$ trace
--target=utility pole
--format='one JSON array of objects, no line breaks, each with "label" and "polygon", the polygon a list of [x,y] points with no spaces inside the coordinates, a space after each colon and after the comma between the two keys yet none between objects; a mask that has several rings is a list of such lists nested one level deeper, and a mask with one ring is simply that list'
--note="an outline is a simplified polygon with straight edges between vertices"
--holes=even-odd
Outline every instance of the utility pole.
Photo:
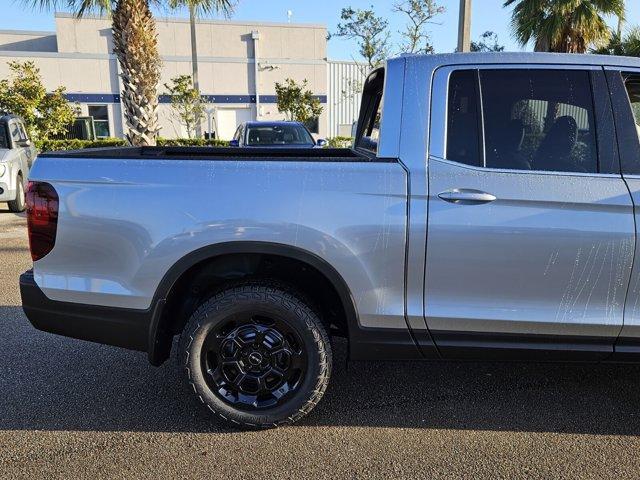
[{"label": "utility pole", "polygon": [[[198,63],[196,28],[196,10],[193,3],[189,3],[190,29],[192,56],[192,75],[193,87],[198,93],[200,99],[201,101],[201,95],[199,86]],[[197,121],[195,127],[195,138],[202,138],[202,126],[200,121]]]},{"label": "utility pole", "polygon": [[255,118],[257,122],[260,118],[261,113],[260,110],[260,90],[259,88],[260,84],[259,73],[260,69],[259,60],[259,52],[258,48],[259,44],[260,34],[258,30],[252,31],[252,36],[254,48],[254,64],[255,104],[256,113]]},{"label": "utility pole", "polygon": [[459,20],[458,31],[458,39],[457,52],[470,52],[470,39],[471,17],[471,0],[460,0]]}]

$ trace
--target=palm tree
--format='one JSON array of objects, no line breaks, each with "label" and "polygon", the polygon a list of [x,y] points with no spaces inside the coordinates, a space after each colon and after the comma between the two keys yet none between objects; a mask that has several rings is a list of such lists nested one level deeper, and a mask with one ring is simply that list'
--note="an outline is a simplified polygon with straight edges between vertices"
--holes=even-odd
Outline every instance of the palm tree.
[{"label": "palm tree", "polygon": [[624,17],[624,0],[505,0],[504,6],[514,6],[511,23],[516,39],[524,46],[533,40],[535,51],[542,51],[578,53],[585,53],[590,46],[598,47],[607,43],[612,34],[605,21],[604,16],[609,15]]},{"label": "palm tree", "polygon": [[[192,76],[194,89],[200,94],[198,74],[197,44],[196,29],[196,20],[199,15],[213,15],[222,13],[226,16],[230,15],[233,9],[233,5],[232,0],[169,0],[169,6],[173,9],[184,7],[188,8],[190,20],[191,50],[192,50]],[[202,132],[201,123],[196,123],[196,129],[195,133],[197,138],[201,138]]]},{"label": "palm tree", "polygon": [[156,23],[149,8],[149,0],[118,0],[112,15],[112,29],[114,45],[114,52],[120,64],[123,89],[121,96],[121,103],[124,107],[124,117],[128,128],[127,139],[133,145],[155,145],[157,134],[159,130],[158,117],[158,84],[160,79],[161,63],[157,45]]},{"label": "palm tree", "polygon": [[625,17],[626,11],[625,0],[622,0],[623,8],[622,12],[618,17],[617,28],[616,32],[619,37],[622,37],[624,24],[625,22]]},{"label": "palm tree", "polygon": [[612,32],[610,42],[605,46],[591,50],[592,53],[600,54],[628,56],[640,57],[640,27],[636,26],[631,28],[625,33],[621,35],[616,32]]},{"label": "palm tree", "polygon": [[157,113],[158,103],[157,87],[160,77],[161,62],[157,46],[157,38],[155,21],[149,7],[149,0],[21,0],[30,6],[53,10],[61,3],[75,12],[78,18],[90,12],[106,13],[111,16],[114,51],[120,65],[122,82],[121,102],[127,129],[126,134],[127,140],[133,145],[138,146],[155,145],[156,137],[159,130]]}]

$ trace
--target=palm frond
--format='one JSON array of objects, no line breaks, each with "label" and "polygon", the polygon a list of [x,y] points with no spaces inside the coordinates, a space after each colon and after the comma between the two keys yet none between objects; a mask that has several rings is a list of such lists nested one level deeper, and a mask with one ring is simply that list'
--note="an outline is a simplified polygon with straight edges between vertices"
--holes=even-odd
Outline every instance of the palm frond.
[{"label": "palm frond", "polygon": [[113,0],[21,0],[25,5],[35,10],[49,11],[63,8],[71,10],[76,16],[81,17],[88,13],[111,13],[113,6]]},{"label": "palm frond", "polygon": [[233,12],[237,2],[234,0],[169,0],[168,4],[170,9],[176,9],[185,7],[188,8],[194,8],[198,16],[213,16],[221,14],[228,18]]},{"label": "palm frond", "polygon": [[537,50],[543,49],[548,51],[565,52],[584,52],[590,47],[603,47],[611,40],[611,32],[606,23],[605,16],[610,15],[624,16],[624,0],[504,0],[504,7],[513,7],[511,22],[512,31],[514,36],[521,45],[525,46],[531,42],[535,44]]}]

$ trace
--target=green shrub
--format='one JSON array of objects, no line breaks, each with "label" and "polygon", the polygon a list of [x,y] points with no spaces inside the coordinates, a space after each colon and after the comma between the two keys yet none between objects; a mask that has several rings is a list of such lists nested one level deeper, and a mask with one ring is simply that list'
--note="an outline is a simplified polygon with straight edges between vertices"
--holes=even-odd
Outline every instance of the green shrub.
[{"label": "green shrub", "polygon": [[326,139],[328,143],[327,146],[329,148],[351,148],[353,141],[352,137],[337,136],[335,137]]},{"label": "green shrub", "polygon": [[[35,144],[39,151],[44,152],[50,151],[77,150],[87,148],[118,147],[130,145],[126,140],[117,138],[107,138],[93,141],[91,140],[69,139],[51,139],[36,141]],[[157,146],[198,146],[225,147],[229,145],[228,141],[216,139],[175,139],[157,138]]]},{"label": "green shrub", "polygon": [[36,141],[35,145],[38,150],[42,152],[68,150],[76,150],[88,148],[117,147],[115,146],[127,146],[128,144],[126,140],[117,138],[106,138],[108,139],[92,140],[70,139],[48,139]]},{"label": "green shrub", "polygon": [[161,138],[157,138],[157,146],[198,146],[203,147],[207,146],[216,147],[225,147],[229,146],[229,142],[224,140],[215,139],[193,138],[181,138],[175,139]]}]

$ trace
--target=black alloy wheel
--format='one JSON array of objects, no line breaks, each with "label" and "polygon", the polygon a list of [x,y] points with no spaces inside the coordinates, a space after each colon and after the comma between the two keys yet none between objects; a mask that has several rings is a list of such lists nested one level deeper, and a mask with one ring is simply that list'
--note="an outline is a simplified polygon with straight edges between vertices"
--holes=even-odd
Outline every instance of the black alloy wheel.
[{"label": "black alloy wheel", "polygon": [[245,410],[263,409],[280,405],[299,388],[306,370],[306,357],[301,340],[296,332],[282,319],[268,313],[249,316],[238,315],[227,319],[223,324],[209,332],[202,347],[201,366],[207,385],[225,401],[237,408]]},{"label": "black alloy wheel", "polygon": [[223,290],[201,305],[191,316],[181,335],[180,349],[188,383],[201,401],[213,412],[228,422],[244,427],[265,428],[291,424],[306,416],[320,401],[328,385],[332,362],[332,352],[326,329],[316,311],[294,290],[281,284],[265,280],[249,282]]}]

